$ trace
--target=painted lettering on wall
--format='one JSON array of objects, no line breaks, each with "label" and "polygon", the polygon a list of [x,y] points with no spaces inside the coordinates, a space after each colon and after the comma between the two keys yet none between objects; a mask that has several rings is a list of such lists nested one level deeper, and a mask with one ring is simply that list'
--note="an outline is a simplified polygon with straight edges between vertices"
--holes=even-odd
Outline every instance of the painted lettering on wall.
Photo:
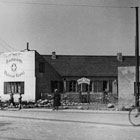
[{"label": "painted lettering on wall", "polygon": [[5,75],[12,78],[19,77],[20,77],[26,73],[24,71],[20,73],[11,74],[9,73],[5,70],[4,73]]},{"label": "painted lettering on wall", "polygon": [[10,59],[6,59],[6,64],[11,62],[15,62],[16,61],[22,63],[22,60],[17,58],[12,58]]},{"label": "painted lettering on wall", "polygon": [[6,66],[4,72],[5,75],[12,78],[19,77],[20,77],[26,73],[22,70],[22,65],[23,61],[20,53],[12,53],[6,56],[6,61],[5,62]]}]

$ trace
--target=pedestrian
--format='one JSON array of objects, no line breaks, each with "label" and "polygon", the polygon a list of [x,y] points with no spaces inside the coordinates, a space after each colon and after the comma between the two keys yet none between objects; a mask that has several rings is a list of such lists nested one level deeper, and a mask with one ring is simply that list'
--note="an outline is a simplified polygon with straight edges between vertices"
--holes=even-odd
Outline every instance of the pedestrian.
[{"label": "pedestrian", "polygon": [[53,110],[58,110],[59,106],[60,106],[60,102],[61,98],[60,93],[59,94],[58,89],[56,89],[54,90],[53,103]]},{"label": "pedestrian", "polygon": [[19,110],[21,110],[22,106],[22,94],[20,92],[19,97]]},{"label": "pedestrian", "polygon": [[108,89],[105,89],[103,93],[103,103],[105,103],[105,105],[108,101]]},{"label": "pedestrian", "polygon": [[10,97],[9,104],[10,107],[15,107],[14,97],[13,93],[10,93]]}]

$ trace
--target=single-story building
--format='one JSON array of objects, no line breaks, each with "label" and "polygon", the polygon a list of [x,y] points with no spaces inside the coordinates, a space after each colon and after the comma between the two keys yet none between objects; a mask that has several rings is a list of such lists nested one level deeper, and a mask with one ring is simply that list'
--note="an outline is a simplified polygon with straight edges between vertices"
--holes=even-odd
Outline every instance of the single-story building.
[{"label": "single-story building", "polygon": [[21,52],[12,52],[4,53],[0,54],[0,95],[3,100],[8,100],[11,92],[14,93],[15,100],[18,100],[19,93],[23,93],[23,100],[31,100],[35,101],[43,97],[47,93],[52,94],[56,87],[62,94],[66,95],[71,95],[71,100],[75,101],[79,101],[79,92],[83,95],[87,95],[87,92],[90,96],[90,101],[94,101],[102,94],[105,89],[108,89],[110,93],[116,96],[120,96],[118,85],[118,68],[120,67],[135,66],[135,56],[122,56],[120,53],[116,56],[100,56],[78,55],[58,55],[54,52],[50,55],[41,55],[35,50],[30,51],[26,50]]}]

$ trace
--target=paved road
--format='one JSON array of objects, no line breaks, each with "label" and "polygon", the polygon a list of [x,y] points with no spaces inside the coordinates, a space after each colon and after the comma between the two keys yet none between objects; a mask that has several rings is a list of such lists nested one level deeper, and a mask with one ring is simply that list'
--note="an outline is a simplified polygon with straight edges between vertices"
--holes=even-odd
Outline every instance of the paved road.
[{"label": "paved road", "polygon": [[107,139],[114,140],[139,140],[140,138],[140,127],[134,127],[129,123],[128,116],[128,112],[124,112],[102,111],[96,111],[64,110],[54,111],[47,109],[27,109],[19,111],[14,109],[15,110],[12,110],[0,111],[0,140],[94,140],[109,140]]}]

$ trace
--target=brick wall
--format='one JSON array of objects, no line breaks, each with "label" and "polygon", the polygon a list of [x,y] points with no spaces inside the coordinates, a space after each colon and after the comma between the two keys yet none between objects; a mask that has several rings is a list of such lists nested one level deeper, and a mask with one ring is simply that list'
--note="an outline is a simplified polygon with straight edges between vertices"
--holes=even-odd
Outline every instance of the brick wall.
[{"label": "brick wall", "polygon": [[[35,68],[36,84],[36,100],[40,99],[41,97],[41,92],[42,94],[45,93],[45,94],[48,93],[50,94],[51,92],[51,81],[54,80],[52,81],[56,80],[60,80],[60,77],[58,73],[53,69],[51,65],[47,62],[46,61],[41,55],[36,52],[35,63]],[[39,63],[42,62],[45,64],[45,69],[44,73],[40,73],[39,70]]]}]

